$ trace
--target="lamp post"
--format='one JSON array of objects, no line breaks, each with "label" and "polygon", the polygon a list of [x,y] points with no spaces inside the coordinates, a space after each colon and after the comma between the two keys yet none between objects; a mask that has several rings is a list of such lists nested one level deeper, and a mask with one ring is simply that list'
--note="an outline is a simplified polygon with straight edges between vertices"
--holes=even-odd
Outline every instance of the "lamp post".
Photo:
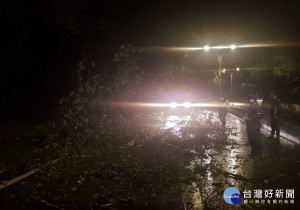
[{"label": "lamp post", "polygon": [[[230,91],[231,89],[230,93],[231,91],[231,97],[232,95],[232,83],[233,73],[232,71],[230,75],[231,81],[231,88]],[[235,69],[238,71],[241,69],[237,68]]]},{"label": "lamp post", "polygon": [[231,93],[231,97],[232,95],[232,81],[233,73],[232,71],[230,75],[231,81],[231,92],[230,90]]},{"label": "lamp post", "polygon": [[221,52],[221,53],[217,51],[216,52],[218,58],[219,68],[218,74],[219,74],[220,85],[219,83],[220,89],[220,96],[222,96],[222,77],[221,75],[222,71],[221,73],[222,61],[224,53],[225,52]]},{"label": "lamp post", "polygon": [[219,80],[220,96],[222,96],[222,66],[223,54],[224,56],[225,51],[221,49],[227,49],[229,48],[233,50],[236,48],[236,45],[231,45],[228,47],[213,47],[211,48],[211,47],[207,45],[202,48],[207,51],[211,49],[216,49],[214,52],[216,53],[218,59],[219,67],[218,74]]}]

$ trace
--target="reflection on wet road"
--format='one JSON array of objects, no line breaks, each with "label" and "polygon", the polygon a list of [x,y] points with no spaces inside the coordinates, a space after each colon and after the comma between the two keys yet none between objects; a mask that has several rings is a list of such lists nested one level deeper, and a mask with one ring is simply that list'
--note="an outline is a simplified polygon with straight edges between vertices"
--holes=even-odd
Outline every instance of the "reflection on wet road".
[{"label": "reflection on wet road", "polygon": [[[176,137],[186,140],[190,138],[197,138],[197,133],[202,131],[196,127],[205,127],[206,123],[209,118],[210,122],[220,124],[219,130],[211,133],[209,137],[213,139],[216,134],[224,140],[224,147],[214,147],[205,149],[204,157],[197,156],[196,152],[192,147],[189,151],[195,154],[195,159],[191,161],[189,166],[185,166],[193,170],[197,165],[205,168],[206,172],[199,175],[199,183],[193,183],[192,186],[186,186],[186,192],[182,194],[183,200],[187,203],[193,203],[191,209],[199,209],[203,208],[203,201],[206,201],[206,207],[215,208],[226,205],[222,197],[224,191],[227,187],[234,186],[242,192],[247,189],[264,189],[276,186],[284,189],[288,187],[296,190],[299,184],[296,184],[299,176],[300,168],[296,156],[299,151],[295,152],[293,146],[285,141],[272,141],[266,138],[267,132],[261,132],[262,152],[262,156],[254,159],[248,156],[251,152],[251,148],[248,141],[245,124],[243,121],[234,115],[228,113],[226,126],[223,131],[221,127],[217,112],[213,110],[199,110],[184,115],[168,114],[161,115],[160,128],[165,132],[170,132]],[[235,205],[236,209],[242,208],[241,205]],[[277,169],[274,164],[279,166]],[[211,206],[207,206],[208,202]]]},{"label": "reflection on wet road", "polygon": [[188,126],[188,124],[191,120],[191,115],[180,116],[172,115],[168,117],[163,128],[166,129],[170,129],[173,134],[176,135],[181,138],[182,137],[181,133],[181,129],[186,126]]}]

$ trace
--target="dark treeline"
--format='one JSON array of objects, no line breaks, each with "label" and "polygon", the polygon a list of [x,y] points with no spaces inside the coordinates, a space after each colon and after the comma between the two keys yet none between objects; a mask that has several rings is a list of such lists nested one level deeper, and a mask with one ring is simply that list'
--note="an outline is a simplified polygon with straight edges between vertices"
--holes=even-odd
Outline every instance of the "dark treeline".
[{"label": "dark treeline", "polygon": [[[273,9],[277,4],[265,6],[261,4],[257,12],[257,17],[253,17],[253,12],[246,3],[238,10],[231,13],[231,5],[209,4],[205,2],[194,5],[181,2],[171,2],[141,4],[136,2],[131,3],[120,1],[48,1],[44,0],[17,4],[7,2],[2,9],[1,25],[6,29],[1,31],[1,59],[3,75],[1,77],[1,111],[2,115],[18,117],[23,115],[27,117],[38,117],[50,112],[57,107],[59,98],[69,94],[74,81],[74,72],[81,60],[94,61],[99,71],[107,68],[114,59],[114,55],[123,43],[130,43],[137,47],[148,46],[202,46],[206,44],[214,45],[233,44],[246,44],[263,40],[268,42],[294,40],[298,37],[296,29],[297,18],[293,18],[294,10],[292,5],[284,5],[280,14]],[[274,80],[280,81],[285,80],[284,87],[276,88],[277,82],[266,82],[247,72],[241,73],[236,83],[256,83],[267,92],[271,89],[275,89],[285,101],[295,103],[299,101],[299,95],[296,76],[298,67],[289,70],[283,74],[278,73],[278,69],[286,69],[290,62],[297,63],[298,55],[293,52],[276,60],[272,59],[275,55],[268,54],[268,50],[240,49],[234,53],[227,53],[223,63],[225,68],[246,67],[260,66],[266,60],[272,60],[274,66],[282,65],[273,72],[269,72],[264,78],[270,79],[270,73]],[[213,53],[206,55],[196,52],[188,54],[188,66],[197,76],[200,85],[199,90],[210,82],[214,75],[203,71],[207,69],[214,69],[219,67]],[[163,56],[146,52],[146,59],[141,63],[143,71],[158,71],[172,59],[175,64],[181,56],[173,55]],[[226,74],[227,83],[223,86],[229,88],[229,74]],[[211,16],[211,11],[214,11],[221,16]],[[261,84],[274,84],[273,88]],[[278,52],[283,53],[282,48],[278,48]],[[291,73],[291,79],[285,73]],[[263,21],[258,18],[264,15]],[[209,89],[216,86],[205,86]]]}]

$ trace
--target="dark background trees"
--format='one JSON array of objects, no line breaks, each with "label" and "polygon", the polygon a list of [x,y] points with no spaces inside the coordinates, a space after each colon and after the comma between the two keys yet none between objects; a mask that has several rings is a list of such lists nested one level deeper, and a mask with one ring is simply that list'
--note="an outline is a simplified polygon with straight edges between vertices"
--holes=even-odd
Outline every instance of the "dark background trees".
[{"label": "dark background trees", "polygon": [[299,88],[300,62],[299,60],[300,56],[299,49],[295,48],[280,48],[268,50],[265,54],[260,65],[261,69],[256,71],[249,72],[250,77],[255,84],[260,87],[266,100],[270,92],[275,92],[280,98],[283,102],[288,103],[299,103],[300,97]]},{"label": "dark background trees", "polygon": [[[269,2],[231,2],[191,1],[187,2],[179,1],[150,2],[144,3],[136,1],[84,1],[80,0],[72,1],[44,1],[22,1],[1,3],[1,27],[1,63],[2,67],[1,86],[1,110],[2,116],[15,116],[39,117],[50,112],[57,106],[58,99],[69,92],[73,82],[73,71],[81,60],[95,61],[96,65],[103,70],[113,59],[114,54],[123,43],[130,43],[134,46],[189,46],[196,47],[208,44],[212,45],[237,44],[287,42],[297,43],[299,35],[299,17],[296,4],[292,2],[273,1],[271,5]],[[216,59],[211,56],[205,56],[199,52],[193,55],[189,54],[189,68],[199,76],[199,84],[203,85],[212,78],[211,74],[201,71],[209,68],[216,68],[217,64]],[[256,66],[262,56],[267,53],[263,49],[257,54],[253,48],[240,49],[234,56],[227,57],[224,61],[224,68],[239,66]],[[151,71],[159,66],[163,66],[173,55],[166,56],[158,52],[147,52],[153,61],[148,60],[146,71]]]}]

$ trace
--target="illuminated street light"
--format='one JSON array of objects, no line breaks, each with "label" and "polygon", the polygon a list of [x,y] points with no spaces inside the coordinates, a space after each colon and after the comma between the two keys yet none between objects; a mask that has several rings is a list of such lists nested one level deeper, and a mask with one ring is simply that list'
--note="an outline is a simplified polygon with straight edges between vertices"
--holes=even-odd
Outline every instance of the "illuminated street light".
[{"label": "illuminated street light", "polygon": [[222,73],[226,73],[226,69],[224,68],[222,72]]},{"label": "illuminated street light", "polygon": [[237,71],[241,70],[239,69],[241,68],[236,68]]},{"label": "illuminated street light", "polygon": [[190,108],[192,104],[190,102],[186,102],[182,105],[186,108]]},{"label": "illuminated street light", "polygon": [[169,104],[169,107],[172,108],[176,108],[177,107],[177,103],[175,102],[173,102]]},{"label": "illuminated street light", "polygon": [[211,47],[211,48],[207,45],[202,48],[207,51],[210,49],[214,49],[214,51],[216,54],[218,59],[219,67],[218,73],[220,82],[220,97],[222,94],[222,78],[221,73],[223,73],[222,70],[222,61],[224,53],[225,53],[224,50],[225,49],[231,48],[233,51],[236,47],[236,45],[230,45],[230,47],[225,46],[219,47]]},{"label": "illuminated street light", "polygon": [[208,51],[210,48],[207,44],[205,47],[204,45],[204,50]]}]

